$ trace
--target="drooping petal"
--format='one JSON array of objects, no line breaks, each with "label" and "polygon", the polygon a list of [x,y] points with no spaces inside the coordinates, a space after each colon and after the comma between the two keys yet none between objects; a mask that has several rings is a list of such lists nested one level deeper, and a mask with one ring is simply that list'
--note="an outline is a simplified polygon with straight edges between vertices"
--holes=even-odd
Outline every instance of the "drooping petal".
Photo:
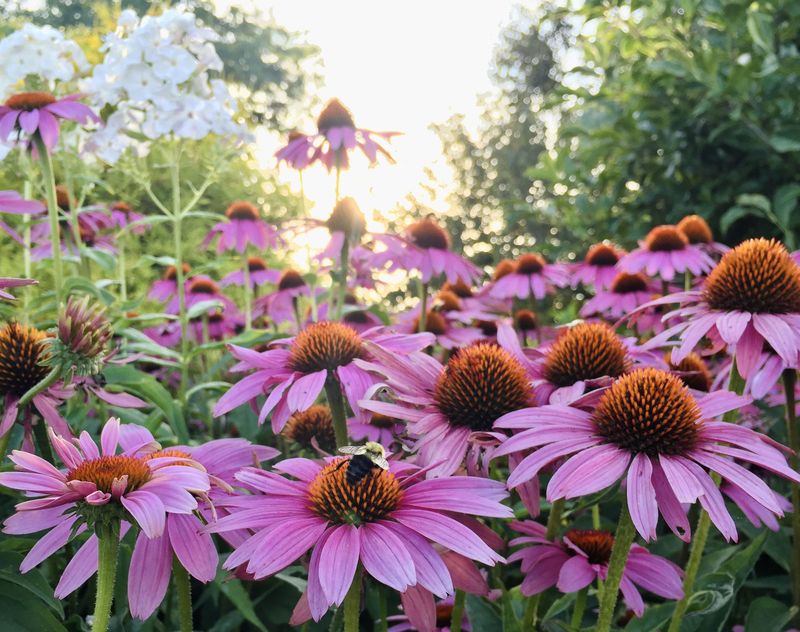
[{"label": "drooping petal", "polygon": [[128,599],[131,616],[141,620],[147,619],[163,601],[168,587],[171,574],[173,558],[169,535],[165,534],[159,537],[148,538],[145,533],[140,533],[136,541],[130,563],[128,582]]}]

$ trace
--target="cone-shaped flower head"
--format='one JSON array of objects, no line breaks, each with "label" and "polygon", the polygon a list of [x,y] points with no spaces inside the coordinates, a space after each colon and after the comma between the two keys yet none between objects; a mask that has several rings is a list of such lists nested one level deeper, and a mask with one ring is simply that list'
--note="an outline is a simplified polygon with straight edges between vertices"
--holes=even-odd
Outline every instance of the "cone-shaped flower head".
[{"label": "cone-shaped flower head", "polygon": [[94,375],[102,369],[107,353],[107,346],[113,335],[113,330],[104,309],[92,301],[88,295],[82,298],[70,297],[58,321],[56,336],[47,340],[51,355],[48,363],[54,366],[58,364],[66,370],[73,370],[80,376]]}]

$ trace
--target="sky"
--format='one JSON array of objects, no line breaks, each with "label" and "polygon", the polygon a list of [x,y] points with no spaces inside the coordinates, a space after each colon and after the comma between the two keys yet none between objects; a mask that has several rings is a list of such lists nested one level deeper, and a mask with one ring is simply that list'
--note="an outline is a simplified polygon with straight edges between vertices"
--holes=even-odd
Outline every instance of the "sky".
[{"label": "sky", "polygon": [[[382,215],[404,200],[407,194],[418,189],[426,167],[433,167],[436,173],[448,177],[439,140],[429,126],[462,112],[473,126],[478,122],[477,95],[490,89],[489,68],[501,28],[510,18],[514,0],[407,0],[401,3],[352,0],[326,1],[273,0],[258,6],[270,7],[277,22],[291,30],[304,33],[308,41],[321,49],[323,86],[319,95],[323,101],[335,96],[351,109],[357,125],[376,130],[402,131],[403,135],[392,142],[397,165],[383,164],[368,170],[365,159],[355,161],[352,169],[342,175],[342,194],[354,196],[375,229]],[[318,165],[304,174],[305,195],[315,204],[311,214],[320,219],[328,216],[334,201],[334,180]],[[275,163],[271,156],[277,148],[278,138],[260,137],[258,152],[266,167]],[[280,178],[297,188],[297,174],[282,166]],[[317,112],[310,112],[307,131],[314,131],[313,123]]]}]

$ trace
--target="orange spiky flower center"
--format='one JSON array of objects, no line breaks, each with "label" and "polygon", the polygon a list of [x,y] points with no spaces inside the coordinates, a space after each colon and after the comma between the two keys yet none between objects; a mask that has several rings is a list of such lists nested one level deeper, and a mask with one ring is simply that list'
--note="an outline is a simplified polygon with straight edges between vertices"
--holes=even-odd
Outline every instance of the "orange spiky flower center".
[{"label": "orange spiky flower center", "polygon": [[667,352],[665,359],[668,363],[671,369],[680,373],[677,377],[688,387],[700,391],[707,392],[711,390],[712,380],[711,374],[704,360],[696,353],[692,352],[678,364],[673,363],[671,359],[671,353]]},{"label": "orange spiky flower center", "polygon": [[489,343],[479,343],[463,348],[451,358],[435,384],[433,397],[438,408],[452,426],[466,427],[476,431],[490,431],[495,421],[504,414],[527,407],[530,399],[528,379],[524,368],[512,355],[500,346]]},{"label": "orange spiky flower center", "polygon": [[447,282],[442,286],[442,290],[446,290],[451,292],[461,299],[473,297],[473,293],[472,289],[466,282],[459,278],[455,283]]},{"label": "orange spiky flower center", "polygon": [[313,373],[324,369],[331,370],[348,364],[362,355],[361,339],[356,331],[349,326],[336,322],[323,321],[310,325],[296,336],[291,348],[289,364],[292,369],[304,373]]},{"label": "orange spiky flower center", "polygon": [[366,220],[364,215],[357,203],[352,197],[343,197],[335,206],[331,214],[325,223],[331,233],[337,232],[341,232],[349,237],[351,236],[356,238],[362,235],[366,227]]},{"label": "orange spiky flower center", "polygon": [[646,292],[648,289],[647,277],[639,273],[633,274],[621,272],[615,276],[612,282],[610,290],[612,293],[622,294]]},{"label": "orange spiky flower center", "polygon": [[[175,281],[177,280],[177,270],[175,266],[170,265],[166,269],[163,278],[164,280]],[[186,275],[190,272],[191,268],[188,264],[184,263],[183,262],[182,267],[183,274]]]},{"label": "orange spiky flower center", "polygon": [[254,256],[249,256],[247,259],[247,264],[249,272],[254,272],[263,271],[267,269],[267,265],[264,259],[260,257]]},{"label": "orange spiky flower center", "polygon": [[496,281],[506,276],[515,272],[516,268],[515,262],[509,259],[502,259],[496,266],[492,277],[494,281]]},{"label": "orange spiky flower center", "polygon": [[520,331],[530,331],[538,329],[538,318],[533,311],[525,309],[520,309],[515,312],[514,319],[516,329]]},{"label": "orange spiky flower center", "polygon": [[624,374],[629,367],[629,361],[626,348],[622,341],[607,325],[600,323],[581,323],[567,329],[554,343],[548,353],[544,365],[544,373],[547,380],[559,387],[570,386],[578,381],[596,379],[606,376],[614,378]]},{"label": "orange spiky flower center", "polygon": [[546,264],[545,258],[536,253],[531,253],[522,255],[517,259],[516,266],[516,273],[526,275],[530,275],[540,273],[544,268]]},{"label": "orange spiky flower center", "polygon": [[[431,333],[437,336],[444,335],[447,331],[447,323],[444,317],[438,312],[432,309],[427,311],[424,331]],[[418,317],[414,319],[413,327],[413,331],[419,333],[420,331],[420,318]]]},{"label": "orange spiky flower center", "polygon": [[196,294],[215,295],[219,293],[219,286],[211,280],[206,278],[194,278],[189,285],[189,293]]},{"label": "orange spiky flower center", "polygon": [[588,250],[584,260],[586,264],[599,267],[612,267],[616,265],[620,258],[621,254],[619,250],[610,244],[602,243],[591,246]]},{"label": "orange spiky flower center", "polygon": [[647,368],[634,371],[620,378],[604,392],[592,416],[592,420],[596,434],[617,447],[633,453],[643,453],[650,456],[663,455],[683,455],[695,448],[702,419],[699,407],[682,381],[672,374],[654,368]]},{"label": "orange spiky flower center", "polygon": [[306,283],[301,274],[297,271],[293,269],[286,269],[281,275],[278,282],[278,289],[282,291],[305,286]]},{"label": "orange spiky flower center", "polygon": [[417,246],[424,249],[432,249],[447,250],[450,244],[450,240],[446,231],[436,222],[430,218],[426,218],[413,223],[406,229],[410,240]]},{"label": "orange spiky flower center", "polygon": [[589,563],[600,565],[609,563],[614,542],[614,537],[610,532],[597,530],[580,530],[574,529],[569,531],[565,534],[565,538],[587,555]]},{"label": "orange spiky flower center", "polygon": [[336,458],[319,472],[308,488],[308,495],[312,510],[318,515],[334,524],[346,524],[357,525],[376,521],[386,518],[399,506],[403,493],[399,483],[391,472],[375,467],[357,485],[351,485],[346,479],[349,458]]},{"label": "orange spiky flower center", "polygon": [[724,311],[741,311],[755,313],[800,313],[800,269],[780,242],[761,238],[748,240],[725,254],[707,278],[703,290],[703,296],[712,309]]},{"label": "orange spiky flower center", "polygon": [[327,103],[318,117],[317,121],[317,125],[319,132],[323,133],[330,129],[344,127],[355,129],[355,123],[351,112],[339,99],[333,98]]},{"label": "orange spiky flower center", "polygon": [[251,203],[246,201],[235,201],[229,205],[225,212],[226,217],[230,220],[247,221],[255,221],[259,219],[259,212],[257,207]]},{"label": "orange spiky flower center", "polygon": [[329,407],[324,405],[313,405],[309,409],[294,414],[288,421],[283,430],[284,435],[302,447],[308,449],[313,449],[312,439],[315,439],[320,448],[327,452],[335,451],[336,443],[332,417]]},{"label": "orange spiky flower center", "polygon": [[453,291],[443,289],[438,292],[437,299],[440,306],[443,311],[460,311],[462,307],[460,298]]},{"label": "orange spiky flower center", "polygon": [[94,483],[97,489],[106,493],[111,493],[113,481],[127,477],[126,493],[131,492],[141,487],[150,480],[152,476],[151,471],[144,459],[123,455],[109,455],[85,461],[67,473],[67,481],[82,481]]},{"label": "orange spiky flower center", "polygon": [[685,235],[690,244],[709,244],[713,242],[713,233],[705,219],[700,216],[695,214],[684,217],[677,225],[677,229]]},{"label": "orange spiky flower center", "polygon": [[645,238],[645,243],[648,250],[656,252],[667,252],[681,250],[688,244],[688,240],[685,235],[674,226],[670,225],[662,225],[652,229]]},{"label": "orange spiky flower center", "polygon": [[49,368],[41,364],[50,356],[43,342],[49,337],[46,333],[32,327],[28,327],[15,322],[10,322],[0,329],[0,393],[21,396],[45,378],[49,372]]},{"label": "orange spiky flower center", "polygon": [[52,94],[45,92],[25,92],[12,95],[6,100],[5,105],[12,110],[23,111],[31,111],[39,109],[56,102],[56,98]]}]

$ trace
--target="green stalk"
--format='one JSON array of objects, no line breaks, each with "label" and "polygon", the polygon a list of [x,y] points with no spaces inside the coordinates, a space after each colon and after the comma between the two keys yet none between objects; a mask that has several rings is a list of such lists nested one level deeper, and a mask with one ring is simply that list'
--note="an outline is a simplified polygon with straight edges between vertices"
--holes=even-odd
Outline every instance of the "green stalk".
[{"label": "green stalk", "polygon": [[126,235],[125,231],[119,232],[118,245],[118,276],[120,292],[120,299],[123,303],[127,302],[126,264],[125,247],[125,243],[124,243]]},{"label": "green stalk", "polygon": [[359,620],[361,601],[361,588],[362,570],[360,564],[357,568],[351,585],[346,596],[343,604],[344,616],[344,632],[359,632]]},{"label": "green stalk", "polygon": [[347,283],[349,268],[349,237],[345,235],[341,251],[341,256],[338,292],[338,296],[335,302],[336,309],[334,318],[338,320],[342,317],[346,300]]},{"label": "green stalk", "polygon": [[[545,536],[547,540],[553,540],[558,532],[564,507],[564,499],[558,499],[552,503],[548,519]],[[535,628],[538,616],[538,610],[543,593],[539,593],[529,598],[526,607],[523,620],[523,630],[527,632]]]},{"label": "green stalk", "polygon": [[340,199],[340,185],[341,169],[338,163],[339,161],[337,156],[336,172],[335,179],[335,203],[338,203]]},{"label": "green stalk", "polygon": [[62,372],[62,368],[60,364],[56,364],[51,370],[43,379],[32,387],[21,396],[17,405],[20,410],[26,406],[33,398],[51,385],[58,379]]},{"label": "green stalk", "polygon": [[171,167],[172,205],[173,232],[174,242],[174,253],[179,311],[179,318],[181,333],[181,368],[180,399],[183,403],[188,383],[188,363],[187,359],[189,354],[188,343],[188,316],[186,307],[185,286],[185,279],[183,269],[182,215],[180,183],[180,149],[177,149]]},{"label": "green stalk", "polygon": [[685,273],[684,283],[684,287],[685,291],[690,291],[692,286],[692,273],[687,270]]},{"label": "green stalk", "polygon": [[0,439],[0,465],[5,458],[13,429],[13,425]]},{"label": "green stalk", "polygon": [[193,628],[193,615],[191,589],[191,585],[189,575],[187,571],[175,557],[173,560],[173,576],[178,605],[180,632],[192,632]]},{"label": "green stalk", "polygon": [[349,445],[346,410],[344,400],[339,382],[335,375],[329,374],[325,384],[325,391],[332,417],[337,448]]},{"label": "green stalk", "polygon": [[465,603],[465,592],[457,589],[455,592],[454,603],[451,615],[450,628],[450,632],[461,632],[463,615]]},{"label": "green stalk", "polygon": [[[688,606],[689,601],[693,594],[693,588],[708,537],[711,521],[707,512],[701,508],[699,514],[698,522],[693,535],[691,548],[688,561],[686,566],[683,586],[684,596],[676,605],[669,627],[667,632],[678,632]],[[738,370],[735,355],[732,361],[728,390],[738,394],[743,394],[745,382]],[[730,423],[735,422],[739,411],[733,410],[723,415],[723,420]],[[718,476],[714,475],[715,482],[719,482]]]},{"label": "green stalk", "polygon": [[618,527],[614,535],[614,543],[611,556],[608,565],[607,577],[603,586],[603,591],[600,601],[600,610],[596,632],[610,632],[619,592],[619,587],[632,543],[634,542],[636,531],[628,510],[627,501],[623,499]]},{"label": "green stalk", "polygon": [[[26,213],[22,217],[23,225],[23,239],[24,243],[23,254],[23,274],[24,278],[32,278],[31,249],[31,219],[30,215]],[[27,326],[29,322],[30,285],[23,289],[23,323]],[[30,180],[26,179],[23,189],[23,197],[30,200],[32,196],[32,184]]]},{"label": "green stalk", "polygon": [[104,632],[108,630],[114,591],[118,558],[119,540],[119,523],[99,525],[97,534],[98,538],[98,564],[96,598],[92,627],[92,632]]},{"label": "green stalk", "polygon": [[426,331],[428,287],[428,284],[420,281],[420,309],[419,324],[417,329],[419,333]]},{"label": "green stalk", "polygon": [[245,322],[245,329],[248,331],[252,329],[252,294],[250,271],[246,253],[242,253],[243,278],[244,280],[244,300]]},{"label": "green stalk", "polygon": [[570,625],[570,630],[580,630],[587,601],[588,591],[588,586],[580,590],[579,590],[577,594]]},{"label": "green stalk", "polygon": [[[785,417],[789,442],[791,448],[790,465],[796,472],[798,468],[798,450],[800,450],[800,434],[797,427],[795,391],[797,375],[796,369],[785,369],[782,374],[785,398]],[[792,584],[793,604],[796,606],[800,605],[800,486],[792,483],[791,490],[791,497],[793,508],[791,520],[793,537],[792,556]]]},{"label": "green stalk", "polygon": [[59,221],[59,210],[57,202],[55,180],[52,161],[48,150],[37,131],[32,138],[38,152],[44,181],[50,227],[50,236],[52,251],[54,287],[57,305],[61,304],[63,297],[63,269],[61,255]]},{"label": "green stalk", "polygon": [[376,627],[378,632],[387,632],[388,628],[388,621],[387,619],[388,615],[387,592],[386,587],[382,585],[378,585],[378,597],[379,619]]}]

